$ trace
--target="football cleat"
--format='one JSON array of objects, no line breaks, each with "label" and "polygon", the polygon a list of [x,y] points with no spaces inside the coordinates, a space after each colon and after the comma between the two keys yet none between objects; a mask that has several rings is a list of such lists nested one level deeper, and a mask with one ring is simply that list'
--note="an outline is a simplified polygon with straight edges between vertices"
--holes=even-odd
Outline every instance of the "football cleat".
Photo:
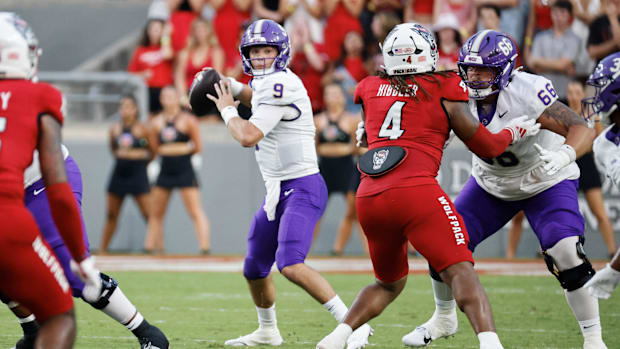
[{"label": "football cleat", "polygon": [[34,345],[36,337],[36,333],[34,336],[25,336],[19,339],[15,346],[11,349],[34,349]]},{"label": "football cleat", "polygon": [[367,324],[365,324],[354,330],[347,340],[347,349],[359,349],[364,347],[369,344],[369,337],[373,335],[374,331],[372,327]]},{"label": "football cleat", "polygon": [[607,347],[604,342],[600,338],[596,339],[592,338],[587,338],[586,340],[585,338],[583,349],[607,349]]},{"label": "football cleat", "polygon": [[458,322],[456,312],[447,316],[443,315],[439,316],[434,313],[430,320],[415,329],[411,332],[404,336],[403,335],[402,341],[405,346],[418,347],[427,346],[431,341],[454,335],[458,330]]},{"label": "football cleat", "polygon": [[234,339],[227,340],[223,345],[230,346],[252,346],[265,345],[278,346],[282,344],[283,340],[277,327],[272,328],[260,328],[250,334]]},{"label": "football cleat", "polygon": [[155,326],[150,325],[146,337],[139,337],[139,342],[141,346],[141,349],[169,349],[169,343],[166,337],[160,329]]},{"label": "football cleat", "polygon": [[339,338],[334,332],[332,332],[321,340],[316,346],[316,349],[344,349],[346,344],[346,342],[343,338]]}]

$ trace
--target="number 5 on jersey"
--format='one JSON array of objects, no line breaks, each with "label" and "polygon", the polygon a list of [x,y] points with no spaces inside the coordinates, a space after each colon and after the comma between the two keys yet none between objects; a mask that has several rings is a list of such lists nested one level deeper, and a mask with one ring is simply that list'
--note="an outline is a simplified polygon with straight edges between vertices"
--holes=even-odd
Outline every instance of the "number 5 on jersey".
[{"label": "number 5 on jersey", "polygon": [[378,135],[379,138],[388,138],[392,140],[398,139],[405,132],[401,128],[401,122],[402,110],[406,103],[407,102],[401,101],[395,101],[392,105],[388,111],[383,122]]}]

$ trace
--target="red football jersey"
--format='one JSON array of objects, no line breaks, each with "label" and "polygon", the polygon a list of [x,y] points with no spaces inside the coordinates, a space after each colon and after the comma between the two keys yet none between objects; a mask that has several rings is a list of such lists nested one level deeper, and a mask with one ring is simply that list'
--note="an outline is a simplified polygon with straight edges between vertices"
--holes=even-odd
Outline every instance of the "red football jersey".
[{"label": "red football jersey", "polygon": [[[440,82],[436,84],[430,76],[416,77],[417,85],[411,85],[418,98],[417,102],[413,97],[401,95],[386,80],[376,76],[368,77],[359,83],[355,92],[355,102],[363,105],[365,117],[365,126],[369,149],[397,145],[407,149],[407,157],[398,167],[384,175],[377,177],[363,176],[362,182],[357,192],[358,196],[372,195],[390,188],[435,183],[443,152],[443,148],[450,132],[450,124],[449,119],[441,104],[441,100],[459,101],[468,102],[467,88],[458,75],[451,72],[447,77],[436,74],[432,75]],[[422,92],[423,88],[427,93]]]},{"label": "red football jersey", "polygon": [[14,202],[16,200],[23,205],[24,189],[23,175],[26,168],[31,164],[34,151],[37,145],[39,132],[38,119],[41,114],[48,114],[54,117],[62,124],[63,118],[61,111],[62,99],[61,93],[55,88],[48,84],[42,83],[34,83],[28,80],[0,80],[0,203]]}]

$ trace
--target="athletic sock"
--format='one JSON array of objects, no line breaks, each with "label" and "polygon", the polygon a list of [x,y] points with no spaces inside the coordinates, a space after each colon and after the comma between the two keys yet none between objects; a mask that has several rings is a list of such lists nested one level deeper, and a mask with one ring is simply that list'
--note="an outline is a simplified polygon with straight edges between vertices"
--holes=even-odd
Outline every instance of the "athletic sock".
[{"label": "athletic sock", "polygon": [[31,315],[25,318],[18,318],[18,322],[19,322],[22,329],[25,337],[36,336],[37,333],[39,328],[39,325],[36,320],[35,316],[32,313]]},{"label": "athletic sock", "polygon": [[142,319],[142,315],[138,312],[136,308],[123,293],[120,287],[116,287],[108,300],[109,304],[102,309],[103,312],[118,322],[124,325],[130,330],[137,328],[140,324],[140,322],[136,323],[135,318]]},{"label": "athletic sock", "polygon": [[499,338],[495,332],[487,331],[485,332],[481,332],[477,335],[480,343],[480,347],[489,348],[503,349],[503,347],[499,339]]},{"label": "athletic sock", "polygon": [[322,306],[332,314],[339,324],[343,322],[348,311],[347,306],[343,302],[337,294],[331,299],[322,305]]},{"label": "athletic sock", "polygon": [[136,316],[136,319],[139,315],[139,322],[133,320],[137,320],[134,318],[130,323],[135,328],[129,328],[129,324],[125,326],[132,331],[131,332],[138,338],[141,338],[148,337],[149,331],[151,327],[151,326],[146,319],[145,320],[139,312]]},{"label": "athletic sock", "polygon": [[259,328],[277,328],[277,321],[275,307],[275,302],[271,307],[267,308],[263,308],[256,306],[258,316]]},{"label": "athletic sock", "polygon": [[452,295],[452,290],[446,283],[440,282],[434,279],[431,279],[435,302],[437,315],[449,315],[456,314],[456,303]]},{"label": "athletic sock", "polygon": [[565,291],[566,299],[574,315],[580,326],[582,333],[585,337],[587,333],[601,333],[602,328],[601,327],[599,312],[598,301],[596,298],[591,296],[585,288],[582,287],[573,291]]}]

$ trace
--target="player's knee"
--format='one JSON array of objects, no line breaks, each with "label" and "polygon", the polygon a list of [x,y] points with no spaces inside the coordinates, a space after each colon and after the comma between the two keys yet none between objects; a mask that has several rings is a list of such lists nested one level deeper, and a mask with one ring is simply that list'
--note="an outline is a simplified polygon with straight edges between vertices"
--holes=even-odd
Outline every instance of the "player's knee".
[{"label": "player's knee", "polygon": [[246,256],[244,263],[243,276],[248,280],[254,280],[266,278],[269,274],[271,269],[271,265],[267,265],[267,263],[261,263],[255,258]]},{"label": "player's knee", "polygon": [[306,255],[302,253],[291,248],[287,249],[279,248],[276,254],[276,263],[279,271],[284,275],[283,270],[287,267],[302,263],[304,263]]},{"label": "player's knee", "polygon": [[549,270],[558,280],[563,288],[570,292],[580,288],[595,275],[595,271],[586,256],[583,247],[584,236],[579,237],[575,236],[567,238],[561,240],[551,248],[543,252],[545,262]]},{"label": "player's knee", "polygon": [[[100,310],[105,308],[110,302],[109,300],[112,295],[118,286],[118,282],[111,277],[103,273],[100,273],[101,283],[102,281],[100,296],[96,301],[92,302],[87,302],[93,307]],[[86,285],[85,288],[90,286]],[[82,299],[86,300],[82,296]]]}]

